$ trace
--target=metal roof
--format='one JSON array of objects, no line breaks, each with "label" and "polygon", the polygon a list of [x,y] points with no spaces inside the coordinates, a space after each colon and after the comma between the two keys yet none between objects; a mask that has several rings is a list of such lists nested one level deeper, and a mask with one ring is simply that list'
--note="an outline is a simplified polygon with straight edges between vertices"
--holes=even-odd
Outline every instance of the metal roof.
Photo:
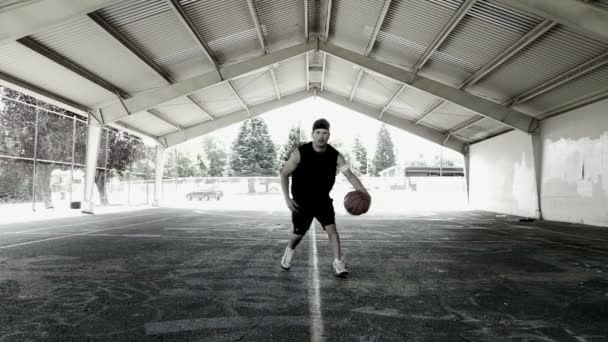
[{"label": "metal roof", "polygon": [[[512,0],[386,0],[364,1],[328,0],[96,0],[88,2],[64,2],[59,9],[53,0],[39,0],[0,12],[0,83],[23,91],[82,114],[91,113],[108,125],[121,125],[152,137],[164,144],[174,144],[310,96],[320,96],[454,149],[515,129],[531,132],[532,123],[608,97],[608,4],[607,0],[556,2],[541,0],[535,3]],[[594,14],[580,21],[572,12]]]}]

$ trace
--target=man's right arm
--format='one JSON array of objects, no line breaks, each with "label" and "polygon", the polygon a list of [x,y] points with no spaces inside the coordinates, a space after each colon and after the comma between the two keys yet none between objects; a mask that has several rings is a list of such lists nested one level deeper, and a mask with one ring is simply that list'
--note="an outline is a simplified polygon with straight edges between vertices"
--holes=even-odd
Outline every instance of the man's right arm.
[{"label": "man's right arm", "polygon": [[298,165],[300,160],[300,154],[298,149],[295,149],[290,156],[290,157],[282,169],[280,173],[281,185],[285,201],[288,207],[292,211],[297,211],[298,204],[292,199],[290,195],[289,184],[289,176],[294,172]]}]

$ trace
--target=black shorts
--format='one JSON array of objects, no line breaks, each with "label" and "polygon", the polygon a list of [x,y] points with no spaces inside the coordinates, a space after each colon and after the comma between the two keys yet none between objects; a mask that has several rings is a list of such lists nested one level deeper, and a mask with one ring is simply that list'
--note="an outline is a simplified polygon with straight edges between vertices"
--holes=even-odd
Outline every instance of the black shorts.
[{"label": "black shorts", "polygon": [[313,219],[317,219],[324,229],[327,225],[335,224],[335,214],[331,198],[329,199],[311,204],[301,203],[296,200],[299,205],[298,212],[292,212],[293,233],[297,235],[304,235],[310,227]]}]

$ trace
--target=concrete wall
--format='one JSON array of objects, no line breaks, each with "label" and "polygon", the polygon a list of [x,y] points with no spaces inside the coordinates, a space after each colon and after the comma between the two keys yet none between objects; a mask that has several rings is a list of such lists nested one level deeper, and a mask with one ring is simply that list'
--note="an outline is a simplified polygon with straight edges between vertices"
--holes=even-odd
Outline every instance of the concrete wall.
[{"label": "concrete wall", "polygon": [[604,100],[597,103],[543,121],[541,125],[542,151],[543,151],[542,162],[541,204],[544,218],[550,220],[564,221],[604,226],[608,226],[608,100]]},{"label": "concrete wall", "polygon": [[535,217],[537,208],[536,183],[535,179],[531,135],[517,131],[513,131],[485,141],[472,145],[470,149],[470,205],[472,209],[484,210],[529,217]]},{"label": "concrete wall", "polygon": [[[544,219],[604,226],[608,226],[608,100],[604,100],[541,122],[541,206]],[[509,214],[534,217],[537,208],[536,185],[533,163],[532,136],[521,132],[511,132],[471,146],[470,153],[470,200],[471,208]]]}]

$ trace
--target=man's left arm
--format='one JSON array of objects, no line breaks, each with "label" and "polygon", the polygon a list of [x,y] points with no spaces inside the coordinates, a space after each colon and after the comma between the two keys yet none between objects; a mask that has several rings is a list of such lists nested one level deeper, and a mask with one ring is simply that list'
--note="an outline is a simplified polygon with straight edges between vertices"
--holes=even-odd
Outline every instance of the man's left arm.
[{"label": "man's left arm", "polygon": [[347,179],[353,186],[356,190],[361,192],[369,196],[370,196],[368,192],[359,179],[355,174],[351,171],[349,166],[345,159],[340,154],[338,157],[337,164],[339,171],[342,172]]}]

